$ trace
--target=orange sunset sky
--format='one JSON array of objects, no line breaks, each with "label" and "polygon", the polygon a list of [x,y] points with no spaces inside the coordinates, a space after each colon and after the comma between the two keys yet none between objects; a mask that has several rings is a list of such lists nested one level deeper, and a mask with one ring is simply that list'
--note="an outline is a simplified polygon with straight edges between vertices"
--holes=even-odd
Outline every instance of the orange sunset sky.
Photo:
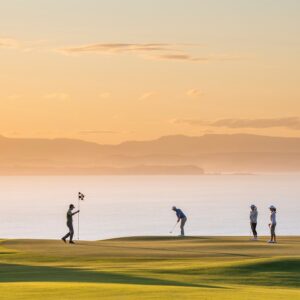
[{"label": "orange sunset sky", "polygon": [[81,139],[103,143],[117,143],[127,140],[144,140],[172,134],[201,135],[207,133],[249,133],[282,136],[300,136],[300,17],[300,1],[296,0],[223,0],[185,0],[81,0],[11,0],[0,2],[0,105],[1,111],[0,134],[8,137],[21,138],[52,138],[61,137]]}]

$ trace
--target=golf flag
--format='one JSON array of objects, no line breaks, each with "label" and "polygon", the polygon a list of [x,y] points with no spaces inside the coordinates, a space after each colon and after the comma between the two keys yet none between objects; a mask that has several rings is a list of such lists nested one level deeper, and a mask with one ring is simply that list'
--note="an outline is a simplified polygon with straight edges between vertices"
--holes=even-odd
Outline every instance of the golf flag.
[{"label": "golf flag", "polygon": [[84,200],[85,195],[80,192],[78,194],[78,199],[82,201]]}]

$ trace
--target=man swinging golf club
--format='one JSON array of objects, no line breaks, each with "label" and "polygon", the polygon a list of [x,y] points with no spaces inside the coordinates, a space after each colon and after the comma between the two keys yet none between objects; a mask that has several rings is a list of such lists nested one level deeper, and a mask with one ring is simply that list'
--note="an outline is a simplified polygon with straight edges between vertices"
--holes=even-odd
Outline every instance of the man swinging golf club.
[{"label": "man swinging golf club", "polygon": [[67,212],[67,226],[69,230],[69,231],[62,239],[62,241],[66,243],[66,239],[69,238],[69,243],[72,244],[76,244],[73,241],[74,232],[73,223],[73,215],[74,215],[80,212],[79,211],[78,209],[76,212],[72,212],[75,207],[73,204],[70,204],[69,209]]},{"label": "man swinging golf club", "polygon": [[177,222],[178,224],[180,221],[181,236],[184,236],[185,235],[184,231],[184,227],[187,220],[187,218],[185,214],[183,213],[181,209],[177,208],[174,206],[173,205],[172,210],[176,212],[176,215],[178,219]]}]

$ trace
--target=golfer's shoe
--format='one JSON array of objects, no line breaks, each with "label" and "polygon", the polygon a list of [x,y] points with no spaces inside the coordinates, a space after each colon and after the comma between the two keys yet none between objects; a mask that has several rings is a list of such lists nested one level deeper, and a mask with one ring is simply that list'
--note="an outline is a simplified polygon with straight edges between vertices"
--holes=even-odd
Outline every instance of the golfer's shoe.
[{"label": "golfer's shoe", "polygon": [[66,239],[62,238],[60,239],[65,243],[66,243]]},{"label": "golfer's shoe", "polygon": [[76,243],[72,241],[68,242],[71,244],[75,244]]}]

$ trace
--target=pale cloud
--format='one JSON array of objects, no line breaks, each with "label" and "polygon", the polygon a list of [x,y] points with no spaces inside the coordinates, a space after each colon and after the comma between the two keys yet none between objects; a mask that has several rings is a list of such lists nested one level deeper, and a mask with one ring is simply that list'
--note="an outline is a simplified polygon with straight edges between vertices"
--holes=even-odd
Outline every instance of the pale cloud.
[{"label": "pale cloud", "polygon": [[49,41],[44,39],[29,41],[21,41],[11,38],[0,37],[0,48],[16,48],[23,52],[42,51],[54,51],[66,55],[100,54],[109,54],[113,55],[122,54],[131,54],[136,55],[144,59],[175,61],[183,61],[197,63],[204,63],[212,61],[222,61],[243,59],[241,56],[224,54],[191,55],[190,52],[192,48],[202,48],[205,46],[200,44],[174,43],[175,44],[167,43],[95,43],[72,46],[61,47],[54,49],[49,45]]},{"label": "pale cloud", "polygon": [[203,95],[204,93],[198,89],[197,89],[193,88],[195,89],[190,89],[186,91],[186,95],[190,97],[198,97]]},{"label": "pale cloud", "polygon": [[119,54],[131,54],[136,55],[144,59],[175,61],[183,61],[195,63],[204,63],[214,61],[221,61],[242,59],[242,57],[224,54],[216,54],[194,55],[190,54],[191,50],[199,47],[204,48],[204,45],[199,44],[177,43],[172,44],[168,43],[95,43],[72,46],[61,47],[54,49],[50,46],[48,40],[24,41],[19,41],[15,39],[11,38],[0,37],[0,48],[14,48],[24,52],[41,51],[54,51],[66,55],[100,54],[111,54],[115,55]]},{"label": "pale cloud", "polygon": [[300,130],[300,118],[298,117],[290,117],[286,118],[272,118],[250,119],[224,119],[218,120],[212,123],[211,126],[217,127],[238,128],[265,128],[280,127],[292,129],[296,130]]},{"label": "pale cloud", "polygon": [[236,118],[226,119],[222,119],[214,121],[206,121],[199,119],[178,119],[172,120],[172,124],[184,124],[192,126],[202,126],[219,128],[224,127],[222,128],[239,129],[256,129],[279,128],[285,128],[295,130],[300,130],[300,117],[287,117],[285,118],[275,118],[241,119]]},{"label": "pale cloud", "polygon": [[44,95],[44,98],[49,99],[58,100],[65,101],[63,100],[68,100],[70,97],[70,95],[66,93],[60,92],[58,93],[51,93]]},{"label": "pale cloud", "polygon": [[17,40],[10,38],[6,38],[0,37],[0,48],[17,48],[19,46],[19,42]]},{"label": "pale cloud", "polygon": [[216,61],[225,61],[240,60],[244,58],[238,55],[234,55],[220,54],[221,55],[210,54],[202,56],[193,56],[189,54],[184,53],[178,54],[171,53],[167,54],[161,54],[153,56],[148,57],[157,60],[181,61],[182,61],[198,63],[206,63]]},{"label": "pale cloud", "polygon": [[98,54],[134,54],[146,59],[159,60],[182,61],[201,63],[202,62],[234,60],[241,59],[241,57],[239,56],[223,54],[209,54],[202,56],[195,56],[188,53],[191,48],[196,48],[203,47],[203,45],[197,44],[179,44],[157,43],[96,43],[92,44],[64,47],[55,50],[58,52],[67,55]]},{"label": "pale cloud", "polygon": [[96,44],[91,44],[75,46],[65,47],[56,50],[65,54],[76,54],[93,53],[97,53],[101,54],[106,53],[116,54],[121,53],[141,53],[159,51],[165,51],[176,50],[172,44],[158,43],[139,43],[141,44],[135,43],[94,43]]},{"label": "pale cloud", "polygon": [[153,97],[155,94],[154,92],[145,92],[147,93],[143,93],[139,98],[139,100],[146,100]]},{"label": "pale cloud", "polygon": [[[148,57],[153,59],[160,60],[166,60],[181,61],[198,62],[200,61],[200,58],[194,57],[188,54],[183,54],[185,53],[179,54],[169,53],[167,54],[161,54],[154,56],[152,56]],[[206,61],[207,60],[206,58],[202,58],[202,61]]]}]

